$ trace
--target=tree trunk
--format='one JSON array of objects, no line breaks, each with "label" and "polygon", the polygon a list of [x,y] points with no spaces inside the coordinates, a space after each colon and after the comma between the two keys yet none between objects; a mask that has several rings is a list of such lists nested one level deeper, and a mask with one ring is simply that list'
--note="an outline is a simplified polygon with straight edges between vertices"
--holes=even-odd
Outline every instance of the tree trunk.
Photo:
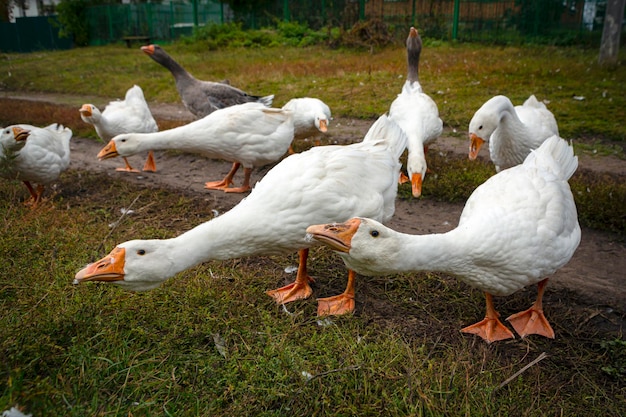
[{"label": "tree trunk", "polygon": [[606,11],[604,22],[600,49],[599,60],[599,65],[613,65],[617,64],[621,33],[622,29],[622,22],[624,14],[624,9],[626,2],[626,0],[607,0]]}]

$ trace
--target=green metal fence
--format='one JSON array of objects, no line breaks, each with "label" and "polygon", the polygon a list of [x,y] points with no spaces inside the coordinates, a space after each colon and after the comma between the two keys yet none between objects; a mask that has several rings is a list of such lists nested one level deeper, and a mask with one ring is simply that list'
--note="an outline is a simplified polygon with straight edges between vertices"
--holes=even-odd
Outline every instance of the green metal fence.
[{"label": "green metal fence", "polygon": [[[431,38],[508,43],[520,43],[538,40],[555,44],[584,43],[591,46],[599,46],[606,0],[272,0],[258,1],[253,9],[248,2],[233,2],[233,8],[219,0],[196,0],[156,3],[112,4],[86,7],[90,45],[101,45],[121,41],[128,36],[147,36],[152,41],[170,41],[192,33],[194,27],[213,23],[240,22],[245,30],[275,26],[278,21],[295,21],[316,29],[328,26],[350,28],[360,20],[378,20],[386,23],[390,31],[404,34],[409,25],[417,26],[423,35]],[[21,18],[18,23],[0,23],[0,50],[26,52],[38,49],[58,49],[71,47],[71,40],[58,38],[58,27],[47,17],[34,18]],[[622,36],[622,43],[626,42],[626,36]]]},{"label": "green metal fence", "polygon": [[194,25],[203,25],[209,23],[225,23],[224,6],[221,2],[205,2],[194,8],[190,2],[173,2],[161,4],[149,3],[100,5],[87,8],[87,15],[90,45],[100,45],[118,41],[128,36],[147,36],[152,39],[163,40],[171,40],[192,32]]},{"label": "green metal fence", "polygon": [[59,27],[56,17],[52,16],[42,16],[38,17],[17,18],[15,23],[0,22],[0,51],[9,52],[30,52],[39,50],[62,49],[68,49],[72,47],[72,41],[67,38],[60,38],[58,34]]}]

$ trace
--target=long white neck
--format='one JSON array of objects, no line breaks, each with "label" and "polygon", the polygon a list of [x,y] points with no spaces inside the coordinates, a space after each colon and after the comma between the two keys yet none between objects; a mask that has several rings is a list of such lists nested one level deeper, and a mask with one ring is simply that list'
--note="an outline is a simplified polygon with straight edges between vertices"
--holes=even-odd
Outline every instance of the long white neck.
[{"label": "long white neck", "polygon": [[[268,233],[275,225],[275,220],[256,210],[251,210],[240,203],[241,207],[237,206],[224,214],[200,225],[174,238],[156,241],[160,247],[159,255],[168,259],[164,263],[168,264],[166,276],[170,277],[182,271],[204,262],[215,260],[224,260],[257,255],[273,255],[293,252],[295,243],[292,230],[284,230],[279,233]],[[307,247],[304,230],[302,232],[302,247]]]},{"label": "long white neck", "polygon": [[497,160],[504,159],[508,161],[514,160],[516,164],[522,163],[524,159],[518,160],[520,155],[526,156],[528,153],[529,132],[527,127],[519,118],[512,104],[508,102],[500,108],[500,122],[498,128],[495,130],[489,145],[491,153],[498,156]]},{"label": "long white neck", "polygon": [[467,253],[464,239],[457,233],[458,228],[446,233],[423,235],[413,235],[396,232],[392,232],[393,244],[385,247],[376,246],[376,250],[372,251],[367,255],[353,248],[348,255],[342,255],[348,267],[364,275],[381,275],[407,272],[428,271],[436,271],[456,274],[461,272],[465,268]]},{"label": "long white neck", "polygon": [[212,132],[210,128],[206,126],[202,119],[200,119],[183,126],[158,132],[150,133],[139,133],[129,134],[133,138],[137,140],[136,148],[134,153],[144,152],[150,150],[165,150],[174,149],[189,152],[199,152],[207,154],[211,154],[219,151],[220,145],[217,141],[212,140]]}]

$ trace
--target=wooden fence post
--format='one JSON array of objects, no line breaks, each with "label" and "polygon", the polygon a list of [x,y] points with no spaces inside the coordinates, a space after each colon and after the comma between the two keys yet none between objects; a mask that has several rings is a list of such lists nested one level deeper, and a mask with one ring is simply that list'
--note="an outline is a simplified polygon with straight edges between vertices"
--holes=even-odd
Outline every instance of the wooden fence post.
[{"label": "wooden fence post", "polygon": [[613,65],[617,64],[618,55],[622,28],[622,22],[624,14],[624,8],[626,0],[607,0],[606,11],[603,28],[599,57],[599,65]]}]

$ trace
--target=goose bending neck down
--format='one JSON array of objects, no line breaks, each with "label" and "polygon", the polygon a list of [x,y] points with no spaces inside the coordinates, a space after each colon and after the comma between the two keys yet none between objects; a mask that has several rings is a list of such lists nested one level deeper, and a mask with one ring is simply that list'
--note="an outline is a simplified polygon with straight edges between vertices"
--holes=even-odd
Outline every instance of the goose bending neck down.
[{"label": "goose bending neck down", "polygon": [[[231,170],[223,180],[207,182],[205,188],[213,190],[222,190],[226,192],[246,192],[251,189],[250,179],[253,168],[276,162],[286,153],[293,139],[294,131],[291,111],[281,109],[269,108],[259,103],[247,103],[218,110],[203,118],[182,126],[160,132],[148,133],[132,133],[119,135],[113,138],[98,154],[99,160],[121,156],[125,157],[149,150],[176,150],[199,153],[209,158],[223,159],[233,163]],[[240,187],[231,187],[235,173],[242,164],[244,168],[244,181]]]},{"label": "goose bending neck down", "polygon": [[535,304],[528,310],[511,316],[507,319],[520,336],[539,334],[553,339],[554,333],[543,313],[542,298],[548,277],[568,262],[578,246],[581,234],[573,197],[567,181],[576,169],[577,161],[570,146],[557,136],[553,136],[527,158],[524,164],[501,172],[478,187],[468,200],[457,227],[445,234],[411,235],[397,232],[372,219],[355,218],[341,224],[325,224],[310,226],[307,230],[314,238],[340,252],[348,268],[365,275],[379,275],[419,271],[439,271],[457,276],[468,284],[486,292],[486,318],[475,325],[466,327],[461,331],[476,334],[488,342],[514,337],[512,333],[500,322],[492,300],[492,295],[501,296],[509,295],[526,286],[538,283],[538,295]]},{"label": "goose bending neck down", "polygon": [[410,181],[414,198],[421,196],[422,184],[427,172],[426,153],[429,146],[441,135],[443,128],[443,123],[439,116],[438,107],[432,98],[423,92],[418,77],[418,69],[422,46],[422,42],[417,29],[411,27],[406,43],[407,59],[407,78],[400,93],[390,106],[389,115],[404,131],[408,138],[408,147],[407,167],[408,177],[402,173],[400,177],[400,183]]},{"label": "goose bending neck down", "polygon": [[489,142],[489,153],[497,172],[522,163],[531,150],[538,148],[544,140],[554,135],[558,135],[558,127],[555,117],[547,108],[544,103],[538,101],[533,94],[522,105],[514,106],[509,98],[501,94],[488,100],[477,110],[469,124],[469,135],[470,141],[469,160],[475,160],[484,142]]},{"label": "goose bending neck down", "polygon": [[[118,245],[109,255],[76,273],[76,282],[95,281],[111,282],[136,291],[153,289],[177,273],[203,262],[251,256],[284,254],[299,251],[300,263],[295,283],[267,292],[280,304],[310,296],[312,291],[309,285],[312,280],[307,272],[308,249],[318,243],[307,238],[306,227],[311,224],[348,219],[356,215],[365,215],[385,222],[393,215],[400,164],[399,158],[406,146],[406,137],[396,124],[382,115],[372,127],[362,142],[344,146],[333,145],[312,148],[305,152],[287,157],[269,171],[256,185],[248,197],[224,214],[171,239],[133,240]],[[346,314],[354,309],[354,273],[350,272],[346,291],[339,296],[319,300],[318,314]]]}]

